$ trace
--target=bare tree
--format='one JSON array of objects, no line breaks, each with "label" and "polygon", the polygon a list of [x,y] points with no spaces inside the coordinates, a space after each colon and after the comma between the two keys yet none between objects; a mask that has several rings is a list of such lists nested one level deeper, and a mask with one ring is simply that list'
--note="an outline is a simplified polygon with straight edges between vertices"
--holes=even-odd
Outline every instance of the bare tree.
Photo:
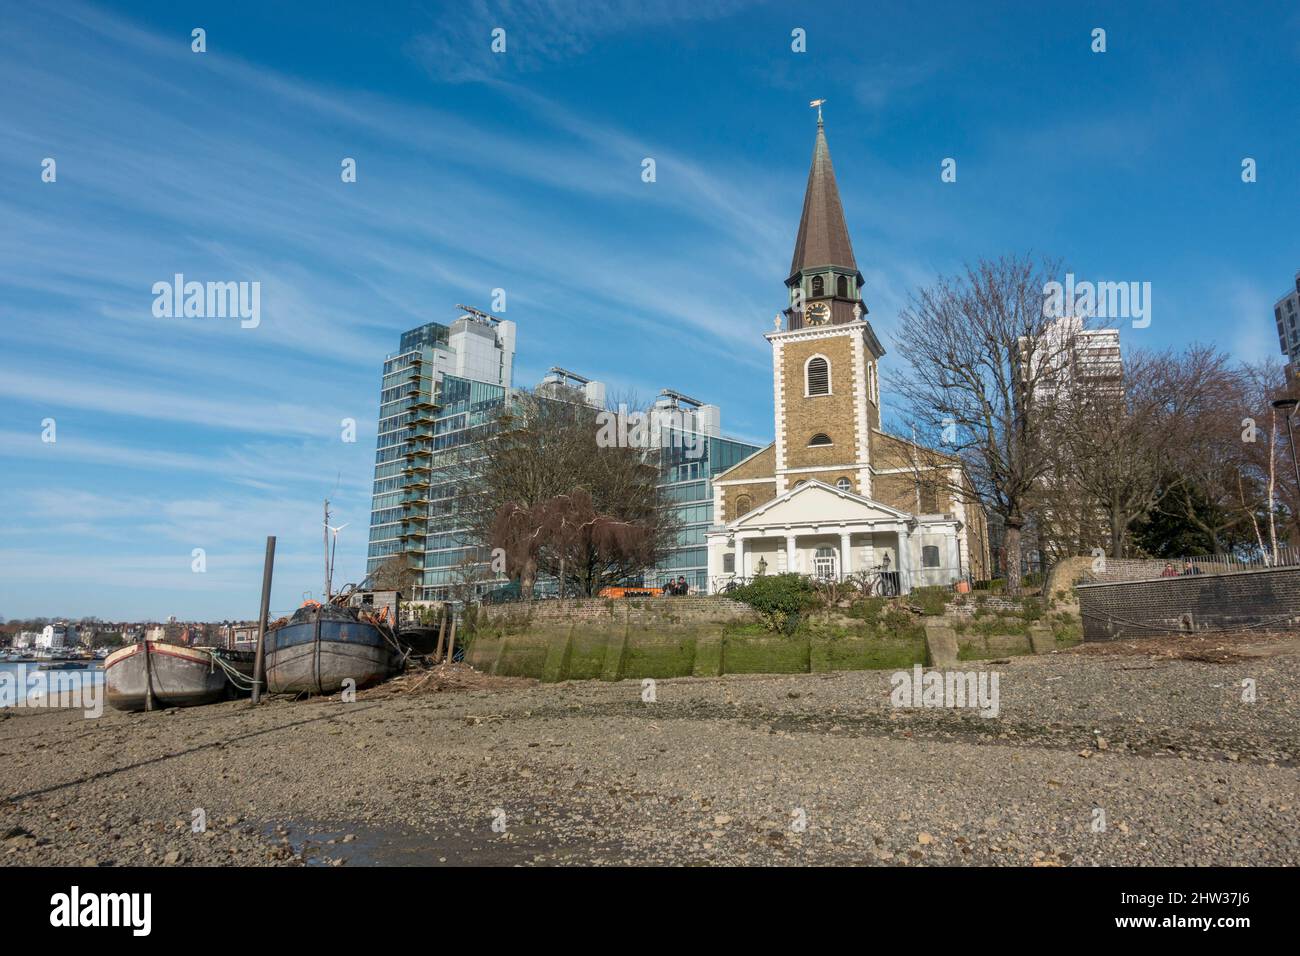
[{"label": "bare tree", "polygon": [[676,525],[659,494],[660,450],[637,442],[609,442],[606,421],[589,405],[523,394],[502,420],[488,452],[478,463],[471,506],[479,539],[505,552],[507,573],[520,582],[524,594],[530,597],[538,574],[547,574],[587,595],[653,566],[676,541]]},{"label": "bare tree", "polygon": [[[1216,488],[1216,497],[1225,504],[1237,492],[1236,481],[1243,458],[1236,448],[1238,427],[1229,433],[1224,429],[1239,406],[1240,381],[1223,355],[1210,348],[1194,345],[1181,352],[1135,350],[1125,356],[1123,378],[1114,388],[1076,388],[1060,409],[1062,444],[1070,485],[1105,515],[1109,533],[1108,552],[1113,557],[1123,557],[1130,526],[1163,504],[1183,508],[1189,483]],[[1240,510],[1229,507],[1228,525],[1241,522]],[[1205,523],[1203,508],[1196,515],[1196,522]]]},{"label": "bare tree", "polygon": [[389,589],[402,591],[410,598],[419,581],[419,572],[409,566],[405,557],[401,555],[393,555],[380,564],[369,576],[370,584],[372,588],[385,590]]},{"label": "bare tree", "polygon": [[487,563],[475,558],[479,557],[471,552],[458,563],[451,571],[451,586],[450,591],[452,599],[467,607],[479,598],[481,586],[494,578]]},{"label": "bare tree", "polygon": [[1207,348],[1192,348],[1188,353],[1190,359],[1183,385],[1188,394],[1184,402],[1182,440],[1177,447],[1176,461],[1182,480],[1177,482],[1163,508],[1176,511],[1182,519],[1205,536],[1216,555],[1232,550],[1245,535],[1248,519],[1242,504],[1241,479],[1250,468],[1250,448],[1255,440],[1246,441],[1245,417],[1259,421],[1268,417],[1262,407],[1256,413],[1245,375],[1228,364],[1227,358]]},{"label": "bare tree", "polygon": [[[1237,500],[1243,512],[1248,515],[1259,547],[1276,561],[1279,532],[1293,544],[1297,536],[1296,518],[1300,497],[1294,478],[1295,471],[1291,459],[1285,419],[1286,411],[1272,408],[1271,402],[1282,394],[1283,369],[1275,359],[1241,367],[1245,405],[1239,409],[1229,409],[1226,413],[1239,422],[1242,463]],[[1268,541],[1266,545],[1259,526],[1262,517],[1268,524]]]},{"label": "bare tree", "polygon": [[1046,283],[1061,271],[1054,262],[1037,263],[1027,256],[980,261],[956,278],[941,277],[935,285],[915,293],[901,315],[895,343],[909,367],[895,377],[893,385],[906,401],[926,434],[941,435],[947,448],[960,456],[972,483],[971,494],[981,497],[1004,525],[1006,586],[1009,593],[1019,592],[1022,554],[1021,536],[1034,487],[1049,470],[1050,430],[1056,425],[1054,384],[1075,343],[1068,328],[1058,334],[1047,335],[1051,322],[1043,316]]}]

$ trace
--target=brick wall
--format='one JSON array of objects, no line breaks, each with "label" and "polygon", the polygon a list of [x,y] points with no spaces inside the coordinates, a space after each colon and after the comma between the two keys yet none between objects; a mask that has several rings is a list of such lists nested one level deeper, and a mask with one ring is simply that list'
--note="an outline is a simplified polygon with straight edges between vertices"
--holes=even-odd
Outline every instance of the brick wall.
[{"label": "brick wall", "polygon": [[[1171,633],[1250,628],[1266,631],[1300,628],[1300,568],[1290,567],[1223,573],[1086,584],[1077,585],[1086,642],[1147,637]],[[1152,562],[1163,568],[1164,562]]]},{"label": "brick wall", "polygon": [[[1166,559],[1120,559],[1108,557],[1104,559],[1104,570],[1095,572],[1092,568],[1096,559],[1087,555],[1066,558],[1057,562],[1050,572],[1047,584],[1047,593],[1054,595],[1057,590],[1068,590],[1076,584],[1146,580],[1160,577],[1166,564]],[[1202,574],[1221,574],[1226,570],[1221,558],[1190,559],[1201,570]],[[1168,561],[1179,574],[1183,569],[1183,563],[1181,559]]]},{"label": "brick wall", "polygon": [[720,623],[757,620],[757,615],[749,606],[725,597],[700,595],[696,596],[608,599],[601,598],[552,600],[485,606],[479,614],[488,621],[495,622],[572,623],[608,620],[630,621],[644,625],[659,622]]},{"label": "brick wall", "polygon": [[[1171,564],[1176,571],[1181,572],[1184,566],[1181,561],[1167,561],[1164,559],[1118,559],[1106,557],[1103,571],[1092,571],[1090,560],[1082,579],[1086,582],[1091,581],[1104,582],[1141,580],[1160,577],[1167,563]],[[1201,569],[1204,574],[1209,572],[1208,566]]]},{"label": "brick wall", "polygon": [[[714,520],[716,524],[729,523],[776,497],[776,485],[774,481],[749,483],[732,486],[723,486],[723,513]],[[741,508],[737,500],[742,496],[747,496],[749,500],[748,507]]]}]

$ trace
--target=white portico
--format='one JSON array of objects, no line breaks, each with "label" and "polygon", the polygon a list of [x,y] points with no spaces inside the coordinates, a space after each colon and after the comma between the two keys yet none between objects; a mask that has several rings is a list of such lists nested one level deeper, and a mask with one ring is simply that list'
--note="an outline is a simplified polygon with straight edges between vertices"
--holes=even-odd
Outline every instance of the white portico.
[{"label": "white portico", "polygon": [[912,515],[869,498],[810,479],[730,523],[707,531],[709,590],[714,594],[734,581],[745,581],[759,574],[798,573],[817,578],[842,580],[861,571],[873,576],[881,592],[906,593],[914,587],[930,584],[950,584],[962,576],[958,538],[963,524],[952,515]]}]

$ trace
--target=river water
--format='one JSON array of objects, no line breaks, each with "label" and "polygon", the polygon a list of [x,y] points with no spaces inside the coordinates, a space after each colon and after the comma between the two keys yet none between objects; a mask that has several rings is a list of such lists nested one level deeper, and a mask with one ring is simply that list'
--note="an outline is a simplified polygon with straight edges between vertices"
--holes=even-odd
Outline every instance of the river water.
[{"label": "river water", "polygon": [[0,707],[14,707],[21,701],[26,705],[42,705],[51,702],[51,691],[56,699],[61,694],[79,695],[85,682],[99,689],[103,683],[102,662],[96,660],[83,669],[40,671],[37,663],[0,663]]}]

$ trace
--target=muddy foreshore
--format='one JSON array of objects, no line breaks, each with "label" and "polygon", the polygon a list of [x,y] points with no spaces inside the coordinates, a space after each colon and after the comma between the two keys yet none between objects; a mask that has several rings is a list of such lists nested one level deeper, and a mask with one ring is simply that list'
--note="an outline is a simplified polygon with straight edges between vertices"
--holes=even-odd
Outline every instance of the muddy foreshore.
[{"label": "muddy foreshore", "polygon": [[[971,710],[892,708],[889,672],[660,680],[648,704],[640,682],[582,682],[429,692],[376,688],[354,702],[272,700],[256,709],[246,702],[134,715],[109,712],[95,721],[73,711],[16,711],[0,718],[0,861],[7,865],[728,864],[1297,865],[1300,861],[1300,656],[1291,642],[1194,661],[1138,651],[1067,653],[962,666],[1000,672],[999,715],[988,719]],[[1256,700],[1242,701],[1245,679],[1254,680]]]}]

